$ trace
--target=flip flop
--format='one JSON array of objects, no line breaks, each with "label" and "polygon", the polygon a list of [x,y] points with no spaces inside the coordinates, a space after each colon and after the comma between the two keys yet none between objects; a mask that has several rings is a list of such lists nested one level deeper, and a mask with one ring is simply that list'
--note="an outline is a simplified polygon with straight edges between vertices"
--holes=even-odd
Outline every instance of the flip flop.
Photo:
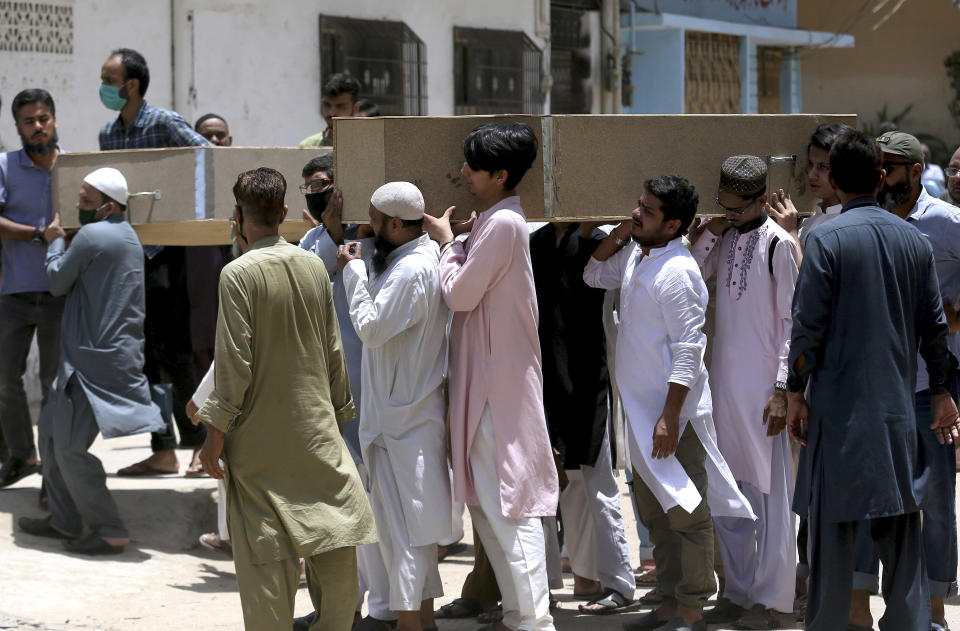
[{"label": "flip flop", "polygon": [[[632,610],[637,608],[639,605],[636,601],[627,599],[621,594],[615,590],[611,589],[607,589],[601,598],[589,602],[585,605],[579,605],[579,612],[592,615],[608,615]],[[600,605],[604,609],[595,610],[591,610],[584,608],[590,605]]]},{"label": "flip flop", "polygon": [[93,556],[119,554],[124,551],[124,546],[115,546],[93,533],[91,533],[84,537],[79,539],[69,539],[62,542],[63,547],[69,552]]},{"label": "flip flop", "polygon": [[[483,613],[482,607],[478,601],[468,598],[457,598],[451,602],[442,606],[434,612],[434,617],[438,619],[452,619],[473,618]],[[453,611],[458,607],[463,611],[458,614]]]},{"label": "flip flop", "polygon": [[17,458],[9,458],[0,469],[0,488],[5,488],[15,483],[21,479],[32,474],[41,472],[41,466],[39,462],[33,463],[28,463],[24,460]]}]

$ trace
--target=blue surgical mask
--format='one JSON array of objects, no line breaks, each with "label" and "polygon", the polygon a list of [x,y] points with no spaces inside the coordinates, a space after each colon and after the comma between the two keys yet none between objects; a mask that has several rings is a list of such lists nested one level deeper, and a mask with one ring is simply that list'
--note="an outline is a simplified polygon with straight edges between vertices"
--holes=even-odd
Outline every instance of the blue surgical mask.
[{"label": "blue surgical mask", "polygon": [[102,84],[101,83],[99,90],[100,100],[108,109],[118,111],[122,109],[127,102],[127,99],[120,96],[119,91],[120,87]]}]

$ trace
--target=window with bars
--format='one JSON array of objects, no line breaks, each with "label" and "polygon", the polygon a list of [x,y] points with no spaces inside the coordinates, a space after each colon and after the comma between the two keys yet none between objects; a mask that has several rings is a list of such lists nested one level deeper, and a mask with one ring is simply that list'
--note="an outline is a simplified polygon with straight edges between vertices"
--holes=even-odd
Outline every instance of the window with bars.
[{"label": "window with bars", "polygon": [[687,31],[686,36],[685,113],[697,114],[741,113],[740,38],[723,34]]},{"label": "window with bars", "polygon": [[320,15],[320,52],[321,86],[328,76],[340,72],[349,72],[361,82],[361,97],[375,101],[383,115],[427,115],[426,56],[425,45],[405,23],[398,22],[335,17]]},{"label": "window with bars", "polygon": [[521,31],[490,30],[455,27],[454,32],[455,59],[454,63],[455,97],[455,115],[484,114],[542,114],[541,77],[541,52],[531,40]]}]

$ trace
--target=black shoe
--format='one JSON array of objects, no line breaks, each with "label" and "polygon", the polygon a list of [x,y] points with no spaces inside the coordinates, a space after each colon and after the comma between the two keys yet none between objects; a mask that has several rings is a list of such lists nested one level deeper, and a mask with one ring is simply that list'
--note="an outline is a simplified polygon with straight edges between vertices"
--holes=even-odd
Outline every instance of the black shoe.
[{"label": "black shoe", "polygon": [[66,534],[52,527],[51,522],[52,518],[49,516],[42,518],[35,518],[23,517],[19,518],[18,523],[19,528],[24,532],[36,536],[66,539],[77,539],[80,535],[74,535]]},{"label": "black shoe", "polygon": [[63,547],[69,552],[93,556],[119,554],[124,551],[125,546],[114,546],[96,534],[91,533],[80,539],[63,541]]},{"label": "black shoe", "polygon": [[298,618],[294,618],[293,623],[293,631],[308,631],[310,626],[315,618],[316,612],[312,612],[304,616]]},{"label": "black shoe", "polygon": [[13,484],[23,478],[32,474],[41,472],[41,466],[39,462],[33,463],[28,463],[24,460],[19,458],[9,458],[0,469],[0,488],[4,488]]}]

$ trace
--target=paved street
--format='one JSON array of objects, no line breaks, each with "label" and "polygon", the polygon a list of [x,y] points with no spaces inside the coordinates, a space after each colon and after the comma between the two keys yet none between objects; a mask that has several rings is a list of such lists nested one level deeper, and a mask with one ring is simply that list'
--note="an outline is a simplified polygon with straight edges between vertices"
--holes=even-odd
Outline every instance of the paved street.
[{"label": "paved street", "polygon": [[[211,631],[243,628],[232,561],[198,546],[197,535],[215,529],[214,480],[175,477],[129,479],[112,476],[108,480],[135,541],[122,556],[93,560],[62,553],[59,541],[34,537],[15,530],[15,517],[42,515],[37,505],[40,478],[32,475],[0,494],[0,629],[49,630],[157,631],[183,628]],[[556,594],[562,606],[555,614],[557,629],[614,630],[637,613],[603,617],[577,615],[572,595],[572,576],[565,575],[566,588]],[[149,437],[142,436],[97,442],[92,450],[103,460],[108,473],[148,455]],[[472,546],[440,565],[446,596],[438,605],[456,596],[472,563]],[[471,620],[440,621],[441,630],[470,631],[479,626]],[[637,545],[631,509],[624,503],[627,532],[635,555]],[[947,605],[948,623],[960,629],[960,601]],[[297,614],[307,613],[311,607],[305,588],[297,595]],[[873,598],[875,617],[882,613],[882,600]],[[180,451],[181,465],[189,458],[189,451]],[[800,629],[803,625],[791,622],[786,628]],[[471,544],[469,521],[465,543]]]}]

